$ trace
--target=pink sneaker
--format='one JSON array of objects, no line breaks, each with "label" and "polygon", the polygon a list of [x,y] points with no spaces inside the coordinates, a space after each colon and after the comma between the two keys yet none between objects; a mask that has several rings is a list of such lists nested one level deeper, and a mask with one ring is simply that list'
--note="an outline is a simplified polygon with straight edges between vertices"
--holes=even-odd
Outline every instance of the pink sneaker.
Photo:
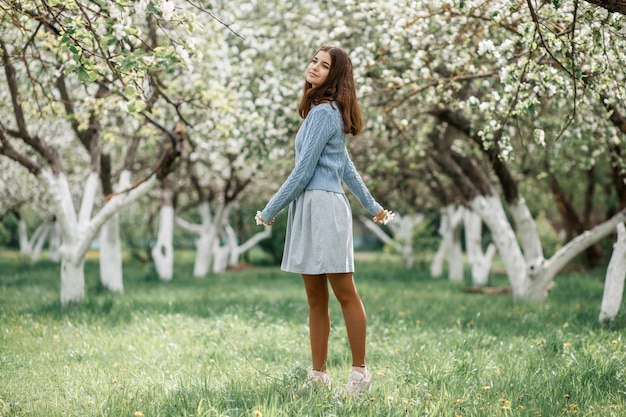
[{"label": "pink sneaker", "polygon": [[301,391],[307,391],[314,388],[326,388],[330,387],[330,379],[327,373],[322,371],[312,370],[308,374],[307,379],[301,387]]},{"label": "pink sneaker", "polygon": [[359,395],[367,392],[370,390],[371,380],[371,373],[364,367],[352,367],[352,370],[349,376],[348,381],[342,393],[344,395]]}]

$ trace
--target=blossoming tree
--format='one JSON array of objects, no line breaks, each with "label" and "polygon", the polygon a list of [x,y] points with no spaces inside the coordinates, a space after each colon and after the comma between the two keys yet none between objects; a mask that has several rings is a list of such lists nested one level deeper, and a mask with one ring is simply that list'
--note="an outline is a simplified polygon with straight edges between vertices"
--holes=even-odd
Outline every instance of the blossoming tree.
[{"label": "blossoming tree", "polygon": [[[415,128],[430,129],[429,142],[420,145],[430,149],[428,154],[453,181],[471,207],[489,227],[508,272],[515,299],[544,300],[555,273],[578,253],[612,232],[616,224],[624,220],[623,211],[567,244],[549,260],[545,259],[530,210],[518,187],[519,172],[514,170],[518,153],[536,161],[542,156],[527,152],[528,147],[551,152],[549,161],[553,164],[563,163],[559,150],[583,145],[594,150],[592,158],[581,158],[580,164],[594,164],[601,159],[612,161],[619,180],[614,183],[617,191],[624,175],[611,149],[622,147],[622,139],[607,114],[608,105],[613,115],[624,91],[619,50],[624,41],[616,29],[624,22],[620,15],[607,15],[606,11],[577,3],[543,4],[539,10],[530,2],[513,3],[494,1],[477,3],[464,1],[451,3],[406,4],[402,2],[356,4],[354,11],[371,17],[365,35],[370,39],[381,39],[362,51],[377,93],[386,97],[385,116],[394,121],[408,120],[409,124],[393,123],[401,133]],[[504,198],[513,217],[512,225],[504,212],[500,195]],[[500,191],[490,182],[493,177],[498,179]],[[455,140],[445,140],[448,135],[455,135]],[[520,234],[519,245],[514,230]]]},{"label": "blossoming tree", "polygon": [[[102,226],[123,207],[145,194],[168,174],[177,155],[183,135],[164,119],[160,121],[159,108],[175,107],[178,120],[182,117],[181,111],[160,90],[161,71],[166,74],[186,59],[184,43],[175,33],[180,23],[186,23],[185,30],[193,29],[192,13],[176,15],[173,2],[164,1],[156,5],[145,1],[130,3],[121,1],[98,5],[87,2],[64,3],[60,2],[23,2],[3,7],[10,19],[2,19],[3,31],[0,41],[5,77],[2,92],[6,98],[2,111],[4,117],[12,114],[12,122],[3,121],[0,133],[0,154],[21,165],[45,184],[62,232],[61,261],[61,305],[82,301],[84,294],[84,278],[83,265],[85,252]],[[98,183],[102,182],[104,193],[112,191],[110,176],[113,172],[109,166],[115,154],[126,147],[118,134],[127,132],[115,126],[140,126],[139,121],[147,121],[150,126],[138,135],[148,134],[162,149],[159,158],[141,159],[146,164],[131,164],[144,178],[126,190],[111,195],[101,206],[97,200]],[[74,172],[86,179],[83,184],[70,183],[67,172]],[[168,22],[175,17],[177,25],[168,27]],[[130,147],[125,160],[135,151]],[[80,209],[75,208],[75,201],[80,199]],[[27,94],[34,100],[25,100]]]}]

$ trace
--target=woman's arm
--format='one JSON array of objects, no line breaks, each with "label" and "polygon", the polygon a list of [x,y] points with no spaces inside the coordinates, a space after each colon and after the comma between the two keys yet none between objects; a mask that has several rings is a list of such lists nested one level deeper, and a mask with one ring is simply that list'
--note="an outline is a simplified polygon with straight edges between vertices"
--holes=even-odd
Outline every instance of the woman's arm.
[{"label": "woman's arm", "polygon": [[358,199],[363,207],[372,215],[378,215],[382,209],[382,207],[373,197],[366,186],[349,156],[346,149],[346,154],[347,162],[343,174],[343,180],[348,188]]},{"label": "woman's arm", "polygon": [[322,108],[314,108],[308,115],[303,124],[302,146],[299,151],[295,167],[276,193],[268,203],[260,215],[267,225],[281,211],[301,194],[311,179],[320,157],[324,148],[335,131],[338,127],[333,121],[332,116],[329,111]]}]

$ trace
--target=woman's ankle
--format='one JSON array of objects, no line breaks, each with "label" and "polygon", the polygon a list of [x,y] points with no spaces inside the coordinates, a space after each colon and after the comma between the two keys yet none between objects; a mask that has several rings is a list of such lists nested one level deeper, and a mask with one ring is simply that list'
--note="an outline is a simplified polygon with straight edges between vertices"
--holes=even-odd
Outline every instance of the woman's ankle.
[{"label": "woman's ankle", "polygon": [[357,365],[352,365],[352,371],[356,371],[362,373],[360,374],[365,374],[367,369],[366,366],[367,365],[355,366]]}]

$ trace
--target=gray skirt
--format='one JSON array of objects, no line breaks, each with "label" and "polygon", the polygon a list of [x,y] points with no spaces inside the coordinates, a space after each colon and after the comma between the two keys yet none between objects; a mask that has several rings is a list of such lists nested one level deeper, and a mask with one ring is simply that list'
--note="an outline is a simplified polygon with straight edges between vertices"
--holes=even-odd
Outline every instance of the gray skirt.
[{"label": "gray skirt", "polygon": [[284,251],[281,267],[284,271],[302,274],[318,274],[354,272],[354,261],[352,219],[351,207],[345,194],[337,193],[321,190],[305,190],[297,199],[290,204],[289,208]]}]

